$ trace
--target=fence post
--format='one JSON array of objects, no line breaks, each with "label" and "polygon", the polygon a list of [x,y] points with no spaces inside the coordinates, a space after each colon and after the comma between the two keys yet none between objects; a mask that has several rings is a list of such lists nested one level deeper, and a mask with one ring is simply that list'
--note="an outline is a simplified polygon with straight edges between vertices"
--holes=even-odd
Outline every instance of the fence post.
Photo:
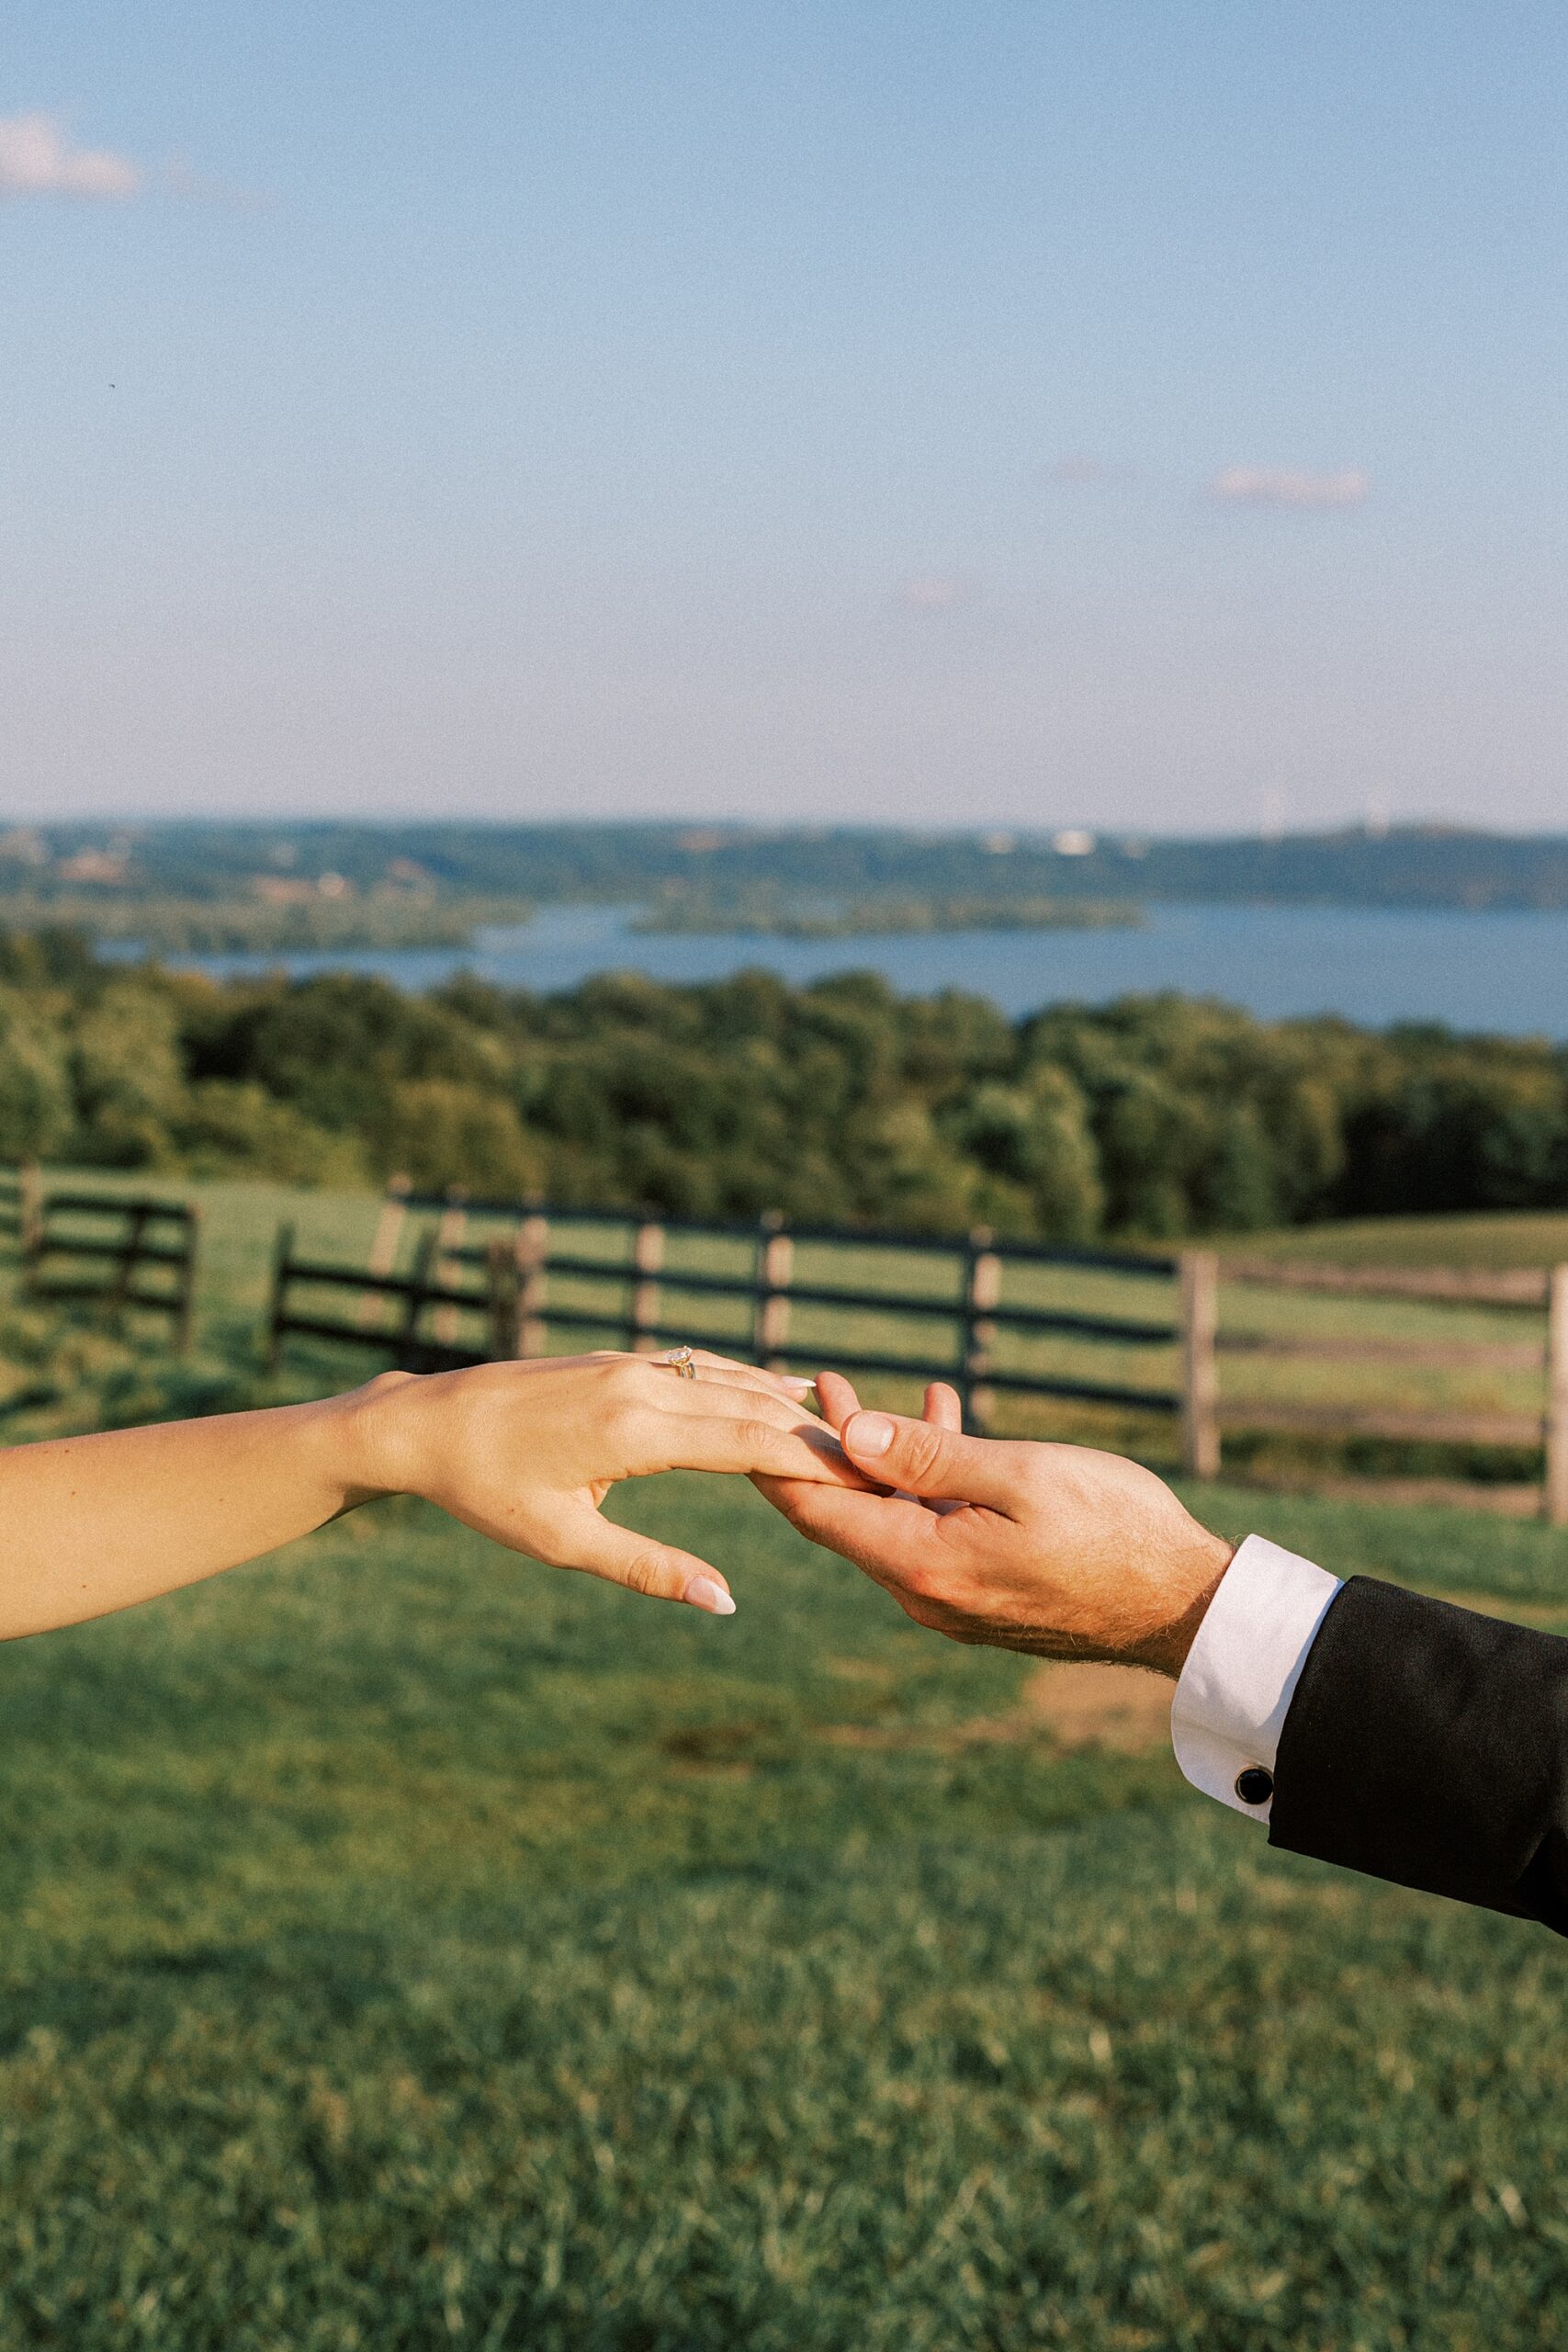
[{"label": "fence post", "polygon": [[510,1361],[521,1356],[521,1306],[522,1275],[514,1249],[503,1237],[491,1239],[487,1249],[487,1290],[490,1324],[490,1354],[492,1361]]},{"label": "fence post", "polygon": [[665,1245],[665,1227],[661,1222],[646,1218],[635,1230],[632,1255],[632,1276],[626,1337],[627,1349],[637,1353],[649,1353],[659,1345],[655,1334],[660,1313],[660,1287],[656,1278],[663,1266]]},{"label": "fence post", "polygon": [[279,1361],[283,1336],[282,1326],[285,1313],[295,1234],[293,1223],[282,1222],[277,1228],[275,1242],[265,1351],[265,1367],[269,1372],[276,1370]]},{"label": "fence post", "polygon": [[416,1369],[412,1359],[417,1356],[419,1344],[419,1324],[430,1285],[438,1246],[438,1230],[428,1227],[420,1235],[408,1281],[399,1349],[400,1368]]},{"label": "fence post", "polygon": [[1549,1273],[1548,1372],[1548,1393],[1545,1432],[1546,1471],[1544,1497],[1545,1517],[1555,1527],[1568,1526],[1568,1264],[1559,1263]]},{"label": "fence post", "polygon": [[41,1248],[43,1226],[43,1200],[41,1170],[36,1159],[21,1162],[17,1176],[18,1244],[20,1260],[25,1272],[29,1273]]},{"label": "fence post", "polygon": [[202,1214],[200,1204],[186,1204],[183,1221],[184,1261],[177,1270],[177,1304],[175,1321],[175,1345],[176,1353],[184,1357],[189,1351],[193,1332],[197,1261]]},{"label": "fence post", "polygon": [[760,1219],[755,1264],[751,1353],[758,1363],[772,1371],[784,1367],[791,1312],[789,1291],[793,1278],[795,1249],[794,1239],[784,1229],[783,1213],[770,1210]]},{"label": "fence post", "polygon": [[[467,1225],[466,1191],[454,1186],[448,1189],[436,1231],[433,1263],[428,1278],[434,1287],[444,1284],[447,1270],[446,1262],[448,1253],[456,1250],[464,1239]],[[433,1337],[446,1345],[457,1341],[459,1307],[449,1304],[438,1306],[433,1317]]]},{"label": "fence post", "polygon": [[965,1421],[982,1434],[988,1428],[994,1412],[994,1396],[986,1384],[997,1327],[988,1317],[999,1302],[1002,1261],[991,1247],[994,1237],[989,1227],[976,1227],[970,1234],[964,1261],[964,1291],[959,1390]]},{"label": "fence post", "polygon": [[1187,1250],[1179,1258],[1179,1319],[1181,1359],[1181,1430],[1183,1467],[1188,1476],[1210,1480],[1219,1476],[1221,1451],[1216,1353],[1218,1314],[1218,1258],[1212,1250]]},{"label": "fence post", "polygon": [[136,1202],[128,1210],[129,1229],[118,1256],[117,1269],[107,1295],[109,1311],[117,1325],[123,1322],[124,1313],[131,1290],[137,1265],[145,1238],[151,1213],[149,1203]]},{"label": "fence post", "polygon": [[519,1279],[517,1355],[527,1358],[546,1352],[546,1294],[549,1238],[548,1219],[542,1212],[531,1212],[523,1218],[513,1239],[513,1256]]},{"label": "fence post", "polygon": [[[407,1197],[412,1188],[409,1177],[398,1173],[389,1179],[367,1262],[367,1273],[380,1279],[394,1273],[402,1228],[407,1217]],[[373,1327],[381,1320],[382,1298],[373,1290],[367,1292],[356,1306],[356,1321],[364,1328]]]}]

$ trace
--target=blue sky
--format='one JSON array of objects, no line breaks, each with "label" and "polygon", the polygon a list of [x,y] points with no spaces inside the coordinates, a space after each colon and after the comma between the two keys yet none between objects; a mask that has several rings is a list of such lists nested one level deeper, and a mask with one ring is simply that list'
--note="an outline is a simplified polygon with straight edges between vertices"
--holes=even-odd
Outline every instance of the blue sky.
[{"label": "blue sky", "polygon": [[715,814],[774,821],[1082,823],[1213,831],[1431,814],[1565,828],[1566,17],[1558,6],[873,0],[482,6],[471,0],[271,0],[268,6],[9,0],[0,59],[0,813]]}]

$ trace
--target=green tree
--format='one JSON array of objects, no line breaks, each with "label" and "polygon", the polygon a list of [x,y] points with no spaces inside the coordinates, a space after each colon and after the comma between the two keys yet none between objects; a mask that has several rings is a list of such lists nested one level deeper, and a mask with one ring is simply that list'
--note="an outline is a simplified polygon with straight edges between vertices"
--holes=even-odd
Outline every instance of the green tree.
[{"label": "green tree", "polygon": [[126,1168],[166,1164],[175,1157],[170,1133],[186,1102],[176,1010],[164,991],[136,979],[114,980],[89,998],[71,1031],[70,1059],[78,1129],[71,1149],[84,1160]]},{"label": "green tree", "polygon": [[993,1182],[977,1204],[986,1220],[1001,1229],[1021,1230],[1073,1242],[1086,1241],[1100,1229],[1106,1201],[1084,1094],[1066,1072],[1046,1066],[1035,1069],[1021,1086],[983,1082],[964,1105],[954,1125],[961,1146],[990,1180],[1001,1180],[1005,1192]]},{"label": "green tree", "polygon": [[0,1159],[10,1161],[51,1156],[61,1149],[73,1126],[73,1104],[69,1072],[58,1017],[51,1021],[43,1007],[18,990],[0,989]]},{"label": "green tree", "polygon": [[531,1144],[511,1102],[473,1086],[440,1078],[396,1081],[388,1090],[363,1140],[368,1159],[378,1175],[407,1174],[419,1191],[460,1186],[483,1198],[517,1199],[540,1190],[543,1159]]}]

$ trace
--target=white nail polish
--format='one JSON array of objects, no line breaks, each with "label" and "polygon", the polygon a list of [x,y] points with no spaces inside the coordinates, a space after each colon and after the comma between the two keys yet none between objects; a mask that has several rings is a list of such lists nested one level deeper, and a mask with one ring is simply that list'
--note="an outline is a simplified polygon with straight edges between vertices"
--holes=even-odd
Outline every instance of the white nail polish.
[{"label": "white nail polish", "polygon": [[731,1595],[713,1578],[704,1576],[696,1576],[688,1582],[683,1598],[687,1603],[718,1616],[729,1616],[736,1612],[736,1604]]}]

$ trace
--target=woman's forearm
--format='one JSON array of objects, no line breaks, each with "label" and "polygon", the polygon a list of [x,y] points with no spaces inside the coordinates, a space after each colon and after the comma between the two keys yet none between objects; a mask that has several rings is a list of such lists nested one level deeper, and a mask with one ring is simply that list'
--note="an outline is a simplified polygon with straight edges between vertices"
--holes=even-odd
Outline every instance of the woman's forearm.
[{"label": "woman's forearm", "polygon": [[491,1363],[437,1375],[387,1373],[356,1391],[321,1402],[43,1442],[0,1453],[0,1641],[117,1611],[210,1576],[310,1532],[352,1505],[400,1491],[425,1498],[507,1548],[725,1615],[732,1606],[722,1577],[705,1561],[605,1521],[598,1508],[618,1480],[679,1468],[839,1481],[859,1477],[799,1400],[810,1385],[686,1349],[684,1364],[608,1354]]},{"label": "woman's forearm", "polygon": [[311,1532],[354,1503],[388,1490],[375,1475],[378,1382],[367,1388],[317,1403],[40,1442],[0,1453],[0,1639],[10,1639],[107,1613],[213,1575]]}]

